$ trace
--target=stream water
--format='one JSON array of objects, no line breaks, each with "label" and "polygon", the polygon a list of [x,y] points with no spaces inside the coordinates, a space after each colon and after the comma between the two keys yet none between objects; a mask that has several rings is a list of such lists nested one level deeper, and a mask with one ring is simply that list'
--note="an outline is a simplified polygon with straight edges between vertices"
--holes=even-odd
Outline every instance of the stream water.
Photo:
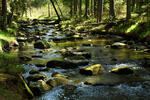
[{"label": "stream water", "polygon": [[[142,82],[134,82],[126,83],[127,80],[134,78],[142,79],[143,78],[150,79],[150,72],[148,68],[141,67],[139,61],[145,57],[149,57],[150,53],[141,52],[126,48],[120,49],[113,49],[106,46],[115,41],[123,41],[124,38],[117,36],[94,35],[90,35],[86,33],[76,34],[77,39],[64,41],[68,37],[65,32],[59,31],[54,25],[44,26],[38,26],[38,29],[43,30],[48,30],[45,35],[40,36],[42,41],[50,41],[51,47],[43,52],[39,52],[43,49],[35,49],[33,45],[35,42],[26,42],[24,46],[19,50],[19,55],[23,55],[32,56],[33,58],[32,61],[24,62],[23,63],[26,71],[23,75],[24,78],[30,76],[29,71],[33,69],[38,70],[42,68],[36,66],[36,64],[45,64],[51,60],[65,60],[73,62],[88,62],[86,65],[78,66],[78,68],[72,69],[62,69],[52,68],[48,71],[39,73],[47,75],[47,79],[51,78],[52,72],[58,72],[69,77],[69,80],[71,80],[70,84],[76,86],[76,88],[69,90],[70,89],[65,89],[61,86],[56,87],[49,91],[35,98],[37,100],[149,100],[150,92],[150,81]],[[81,75],[79,72],[79,68],[91,65],[100,63],[104,68],[104,73],[99,75],[91,76]],[[110,73],[109,74],[109,70],[119,67],[123,67],[124,66],[131,67],[137,70],[134,74],[130,75],[118,75]],[[75,58],[70,56],[64,57],[61,53],[66,50],[75,52],[78,51],[83,51],[91,55],[91,57],[85,59],[81,58]],[[85,81],[97,81],[101,84],[95,86],[89,85],[84,84]],[[28,29],[29,32],[34,31],[34,29],[30,28],[32,29]],[[54,41],[54,39],[59,39],[59,41]],[[35,55],[38,57],[33,57]],[[83,39],[78,38],[82,37]]]}]

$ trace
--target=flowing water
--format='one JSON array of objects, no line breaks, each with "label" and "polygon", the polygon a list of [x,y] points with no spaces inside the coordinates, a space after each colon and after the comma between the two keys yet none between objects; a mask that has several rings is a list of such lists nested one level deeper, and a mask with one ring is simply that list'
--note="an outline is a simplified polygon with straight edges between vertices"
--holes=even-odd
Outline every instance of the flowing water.
[{"label": "flowing water", "polygon": [[[41,56],[39,57],[34,57],[31,61],[22,63],[27,71],[23,74],[24,78],[29,77],[29,70],[33,69],[37,70],[42,68],[36,67],[35,63],[36,64],[45,64],[51,60],[66,60],[74,62],[88,62],[88,64],[80,66],[74,69],[61,69],[51,68],[51,70],[46,72],[39,72],[47,75],[47,79],[51,78],[52,72],[58,72],[67,76],[69,76],[70,84],[76,86],[76,88],[69,90],[65,89],[61,86],[56,87],[49,91],[35,98],[37,100],[149,100],[150,92],[150,81],[142,82],[134,82],[128,83],[127,80],[136,78],[141,79],[143,78],[150,79],[150,72],[148,68],[147,69],[139,65],[140,59],[145,57],[149,57],[149,53],[135,51],[131,49],[126,48],[122,49],[113,49],[106,46],[114,41],[120,41],[124,40],[122,37],[116,36],[90,35],[83,33],[76,36],[84,38],[79,40],[79,38],[72,40],[64,41],[67,37],[65,32],[62,32],[56,29],[54,24],[49,26],[41,26],[37,28],[42,29],[47,29],[48,31],[46,34],[41,36],[42,40],[51,42],[51,47],[48,51],[40,53],[41,49],[35,49],[33,45],[34,42],[27,42],[25,46],[19,51],[19,55],[35,56]],[[95,76],[91,76],[81,75],[79,72],[79,68],[91,65],[100,64],[105,68],[104,73]],[[119,67],[123,67],[124,66],[131,67],[137,70],[133,75],[118,75],[110,73],[109,74],[109,70]],[[68,56],[64,57],[61,52],[65,50],[70,50],[75,52],[78,51],[83,51],[88,53],[92,56],[85,59],[75,58]],[[85,81],[97,81],[101,84],[95,86],[89,85],[84,84]],[[54,39],[62,39],[56,42]],[[27,31],[33,31],[32,29]]]}]

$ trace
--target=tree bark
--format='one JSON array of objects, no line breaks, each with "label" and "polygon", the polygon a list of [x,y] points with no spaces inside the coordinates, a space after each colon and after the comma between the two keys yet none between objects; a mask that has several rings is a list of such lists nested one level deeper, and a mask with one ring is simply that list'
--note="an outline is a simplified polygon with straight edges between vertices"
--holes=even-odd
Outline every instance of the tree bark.
[{"label": "tree bark", "polygon": [[109,6],[110,10],[109,11],[110,15],[112,18],[113,20],[115,18],[115,14],[114,5],[114,0],[109,0],[110,2],[109,1]]},{"label": "tree bark", "polygon": [[126,18],[128,21],[131,17],[131,1],[129,0],[127,0],[127,11]]},{"label": "tree bark", "polygon": [[6,0],[2,0],[2,25],[1,26],[2,30],[5,30],[6,29],[7,21],[7,1]]},{"label": "tree bark", "polygon": [[78,0],[74,0],[74,14],[76,17],[77,13],[77,9],[78,5],[77,7],[78,3]]},{"label": "tree bark", "polygon": [[97,0],[94,0],[94,17],[97,17]]},{"label": "tree bark", "polygon": [[81,19],[82,13],[82,0],[80,0],[79,3],[79,15]]},{"label": "tree bark", "polygon": [[58,21],[62,20],[61,19],[57,10],[54,4],[53,0],[50,0],[56,13],[58,18]]},{"label": "tree bark", "polygon": [[89,0],[85,0],[85,15],[84,15],[86,19],[88,19],[89,9]]},{"label": "tree bark", "polygon": [[59,10],[62,17],[63,19],[63,14],[61,10],[57,1],[58,0],[55,0],[56,4],[57,5]]},{"label": "tree bark", "polygon": [[139,10],[140,6],[140,0],[136,0],[136,10],[139,11],[140,9]]},{"label": "tree bark", "polygon": [[48,3],[48,17],[52,16],[51,15],[51,8],[49,2]]},{"label": "tree bark", "polygon": [[103,0],[98,0],[98,23],[102,21],[103,9]]},{"label": "tree bark", "polygon": [[93,15],[93,0],[89,1],[91,2],[91,5],[90,8],[91,6],[90,11],[91,15]]},{"label": "tree bark", "polygon": [[70,15],[72,18],[73,14],[73,0],[71,0],[70,7]]}]

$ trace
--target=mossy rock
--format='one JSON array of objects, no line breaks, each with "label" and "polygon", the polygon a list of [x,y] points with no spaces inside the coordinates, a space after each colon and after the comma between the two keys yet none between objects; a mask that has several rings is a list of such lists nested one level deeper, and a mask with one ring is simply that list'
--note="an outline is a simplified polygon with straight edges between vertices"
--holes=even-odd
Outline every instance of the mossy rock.
[{"label": "mossy rock", "polygon": [[111,48],[115,49],[119,49],[127,47],[128,46],[124,43],[118,42],[116,42],[112,44],[111,47]]},{"label": "mossy rock", "polygon": [[66,76],[57,72],[53,72],[55,73],[52,73],[52,77],[58,77],[67,78],[69,76]]},{"label": "mossy rock", "polygon": [[34,48],[42,49],[46,49],[50,48],[50,43],[42,41],[38,41],[34,43]]},{"label": "mossy rock", "polygon": [[47,85],[45,81],[41,80],[38,80],[35,84],[31,84],[30,87],[32,91],[34,94],[34,95],[38,96],[47,91],[51,90],[53,88],[51,86]]},{"label": "mossy rock", "polygon": [[68,79],[61,77],[54,77],[50,79],[49,79],[46,83],[51,86],[54,87],[61,85],[64,85],[68,83],[70,81]]},{"label": "mossy rock", "polygon": [[26,78],[28,82],[32,81],[35,82],[39,80],[45,80],[47,76],[44,74],[39,74],[37,75],[29,76]]},{"label": "mossy rock", "polygon": [[80,73],[84,75],[96,75],[100,73],[103,73],[104,69],[103,65],[102,67],[101,64],[94,64],[96,65],[92,65],[84,68],[80,68]]},{"label": "mossy rock", "polygon": [[125,75],[129,74],[133,74],[134,73],[134,69],[130,67],[117,67],[119,68],[115,68],[109,71],[109,72],[117,74],[125,74]]}]

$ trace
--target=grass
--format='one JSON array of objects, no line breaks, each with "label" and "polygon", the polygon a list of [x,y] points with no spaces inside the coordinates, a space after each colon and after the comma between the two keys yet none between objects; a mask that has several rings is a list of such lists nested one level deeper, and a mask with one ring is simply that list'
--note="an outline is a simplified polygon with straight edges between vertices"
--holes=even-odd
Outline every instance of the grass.
[{"label": "grass", "polygon": [[10,42],[11,41],[16,41],[16,39],[12,36],[13,35],[7,32],[0,32],[0,39],[3,40]]}]

